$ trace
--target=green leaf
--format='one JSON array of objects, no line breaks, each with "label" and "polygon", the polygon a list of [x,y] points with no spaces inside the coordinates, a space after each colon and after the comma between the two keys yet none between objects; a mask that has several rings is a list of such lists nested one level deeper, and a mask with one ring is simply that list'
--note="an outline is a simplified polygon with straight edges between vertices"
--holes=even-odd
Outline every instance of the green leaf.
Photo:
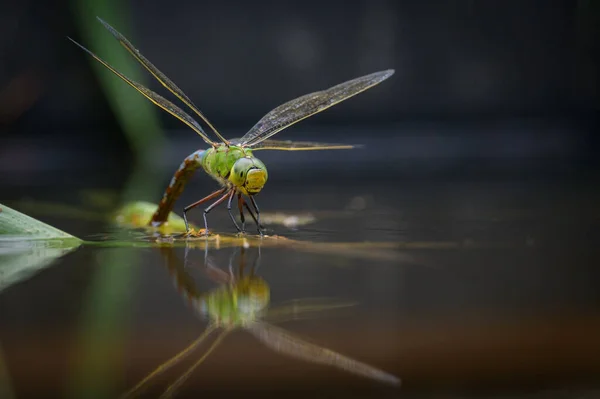
[{"label": "green leaf", "polygon": [[17,211],[0,203],[0,243],[7,242],[29,240],[57,240],[62,242],[67,241],[70,245],[76,242],[80,244],[81,240],[67,233]]},{"label": "green leaf", "polygon": [[12,285],[30,277],[42,269],[46,268],[63,255],[77,248],[82,243],[80,239],[1,204],[0,205],[0,292]]}]

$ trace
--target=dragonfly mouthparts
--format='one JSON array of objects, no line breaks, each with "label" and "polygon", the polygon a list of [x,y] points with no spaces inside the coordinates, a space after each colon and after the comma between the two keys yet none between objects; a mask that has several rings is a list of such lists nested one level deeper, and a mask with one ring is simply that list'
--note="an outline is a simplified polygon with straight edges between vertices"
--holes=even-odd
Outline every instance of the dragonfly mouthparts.
[{"label": "dragonfly mouthparts", "polygon": [[260,168],[254,167],[247,172],[247,175],[245,185],[246,190],[249,194],[258,193],[262,189],[266,182],[266,172]]}]

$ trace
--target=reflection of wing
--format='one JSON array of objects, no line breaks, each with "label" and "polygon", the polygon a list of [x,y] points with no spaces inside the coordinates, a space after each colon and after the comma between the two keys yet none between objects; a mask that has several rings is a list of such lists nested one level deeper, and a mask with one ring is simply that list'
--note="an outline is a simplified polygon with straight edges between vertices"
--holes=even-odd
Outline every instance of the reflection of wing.
[{"label": "reflection of wing", "polygon": [[270,150],[293,151],[327,150],[344,149],[351,149],[361,147],[358,145],[341,144],[310,142],[289,141],[269,140],[264,140],[253,146],[252,145],[252,150]]},{"label": "reflection of wing", "polygon": [[115,74],[143,95],[153,103],[169,113],[184,123],[201,136],[208,144],[213,145],[213,142],[208,137],[199,124],[190,116],[174,104],[156,93],[136,82],[128,78],[98,56],[74,40],[70,38],[69,39],[74,43]]},{"label": "reflection of wing", "polygon": [[333,300],[329,298],[305,298],[303,299],[297,299],[285,302],[281,304],[278,307],[269,309],[267,313],[262,319],[266,321],[274,323],[311,318],[316,317],[315,313],[326,313],[326,311],[354,306],[358,303],[356,302]]},{"label": "reflection of wing", "polygon": [[325,90],[308,94],[290,101],[274,109],[267,114],[242,137],[240,144],[251,147],[272,136],[282,130],[308,117],[324,110],[332,106],[374,86],[391,76],[395,70],[386,70],[361,77],[345,82]]},{"label": "reflection of wing", "polygon": [[[164,372],[184,359],[196,348],[203,342],[206,337],[216,330],[216,326],[211,324],[206,329],[201,336],[194,341],[187,347],[169,360],[163,363],[152,372],[150,373],[135,386],[123,395],[122,394],[122,399],[135,396],[137,396],[149,381]],[[213,351],[224,336],[226,332],[222,332],[205,353],[198,362],[202,362]]]},{"label": "reflection of wing", "polygon": [[245,327],[249,331],[266,345],[276,351],[287,355],[315,363],[324,364],[340,368],[344,370],[370,378],[396,385],[400,385],[400,379],[392,375],[366,364],[357,361],[325,348],[306,342],[279,328],[265,323],[255,322]]},{"label": "reflection of wing", "polygon": [[193,103],[185,93],[173,82],[159,70],[132,45],[124,36],[111,26],[100,18],[96,17],[103,25],[136,59],[165,87],[196,113],[215,133],[223,142],[227,142],[203,114]]},{"label": "reflection of wing", "polygon": [[200,359],[196,361],[193,365],[189,367],[187,371],[178,378],[175,382],[171,384],[163,394],[160,398],[169,398],[173,396],[176,391],[190,376],[193,372],[210,354],[228,334],[233,329],[229,328],[222,331],[212,344]]}]

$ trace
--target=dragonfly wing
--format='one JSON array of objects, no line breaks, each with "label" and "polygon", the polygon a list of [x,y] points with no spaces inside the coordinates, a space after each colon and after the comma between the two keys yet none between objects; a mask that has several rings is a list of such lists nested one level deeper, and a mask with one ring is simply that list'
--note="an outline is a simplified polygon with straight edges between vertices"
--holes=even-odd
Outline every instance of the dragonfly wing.
[{"label": "dragonfly wing", "polygon": [[139,62],[165,87],[198,115],[213,131],[225,144],[227,141],[217,130],[184,92],[172,81],[165,75],[134,47],[128,40],[128,39],[101,18],[97,17],[99,21],[120,43],[135,59]]},{"label": "dragonfly wing", "polygon": [[346,308],[357,305],[356,302],[336,300],[328,298],[303,298],[284,302],[275,308],[270,308],[263,320],[273,323],[274,322],[281,322],[293,320],[297,320],[315,317],[317,313],[326,313],[326,311],[336,310],[342,308]]},{"label": "dragonfly wing", "polygon": [[156,105],[169,113],[184,123],[202,137],[204,141],[211,145],[215,144],[211,141],[198,123],[189,115],[174,104],[151,90],[128,78],[98,56],[74,40],[70,38],[69,39],[74,43],[115,74],[139,92]]},{"label": "dragonfly wing", "polygon": [[400,379],[383,371],[330,350],[305,341],[295,336],[284,330],[266,323],[255,322],[246,326],[246,329],[267,346],[276,351],[289,356],[311,362],[333,366],[356,374],[395,385],[400,385]]},{"label": "dragonfly wing", "polygon": [[177,380],[168,387],[160,398],[169,398],[173,397],[175,392],[179,389],[191,375],[198,366],[203,363],[206,358],[211,354],[228,334],[232,331],[232,327],[222,331],[220,334],[202,356],[193,365],[189,367],[185,373],[180,376]]},{"label": "dragonfly wing", "polygon": [[[251,147],[254,150],[268,150],[291,151],[302,151],[325,150],[347,149],[360,148],[362,145],[356,145],[332,143],[309,142],[276,140],[266,139]],[[241,143],[241,139],[232,140],[232,143]]]},{"label": "dragonfly wing", "polygon": [[324,110],[334,105],[366,90],[378,84],[393,75],[394,70],[387,70],[374,73],[351,80],[337,85],[325,90],[308,94],[290,101],[274,109],[267,114],[248,131],[241,139],[240,144],[251,147],[256,145],[284,129],[300,121]]},{"label": "dragonfly wing", "polygon": [[[200,337],[193,341],[190,345],[173,357],[159,366],[152,372],[150,373],[135,386],[125,393],[122,398],[136,397],[144,387],[153,379],[157,376],[166,371],[180,362],[193,352],[212,332],[216,330],[216,326],[211,324],[206,329]],[[214,343],[209,349],[209,351],[200,359],[204,360],[213,349]],[[220,338],[224,335],[222,332],[218,339],[220,343]]]}]

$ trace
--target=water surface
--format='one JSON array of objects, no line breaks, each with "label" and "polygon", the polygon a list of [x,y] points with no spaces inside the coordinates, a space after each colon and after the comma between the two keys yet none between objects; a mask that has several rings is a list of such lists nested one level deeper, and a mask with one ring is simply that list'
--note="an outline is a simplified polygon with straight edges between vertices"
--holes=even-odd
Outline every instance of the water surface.
[{"label": "water surface", "polygon": [[[299,249],[262,245],[257,273],[270,287],[271,306],[297,298],[326,297],[358,302],[354,307],[331,311],[314,318],[284,323],[280,326],[306,339],[403,378],[401,388],[393,387],[336,369],[281,356],[240,330],[230,335],[182,387],[180,396],[256,391],[275,396],[301,391],[307,396],[337,394],[348,396],[419,397],[511,396],[574,397],[600,389],[600,306],[598,258],[599,191],[584,182],[473,179],[392,181],[386,178],[358,179],[347,176],[336,181],[312,176],[302,182],[275,178],[258,198],[262,211],[313,215],[316,222],[292,228],[279,225],[268,226],[271,233],[308,243]],[[198,337],[207,324],[182,297],[158,248],[102,248],[85,245],[29,279],[0,292],[0,339],[5,370],[16,398],[38,395],[86,397],[92,392],[112,396],[121,393]],[[51,191],[42,177],[37,185],[14,184],[6,201],[15,208],[26,199],[67,203],[100,215],[107,210],[86,203],[79,194],[85,189],[106,188],[121,194],[128,189],[121,175],[112,172],[99,178],[56,181]],[[82,220],[28,208],[26,212],[84,239],[97,240],[112,233],[102,218]],[[201,293],[218,287],[203,271],[205,250],[193,244],[188,250],[186,269]],[[148,393],[159,394],[199,357],[199,353],[158,378]],[[190,186],[178,204],[192,202],[212,188],[208,179],[200,179]],[[210,248],[215,264],[226,272],[235,247]],[[234,232],[224,208],[208,216],[215,231]],[[183,262],[186,249],[179,245],[171,250]],[[251,245],[246,255],[253,259],[259,249]],[[202,213],[192,211],[191,218],[200,223]],[[349,246],[326,246],[338,243],[355,243]]]}]

